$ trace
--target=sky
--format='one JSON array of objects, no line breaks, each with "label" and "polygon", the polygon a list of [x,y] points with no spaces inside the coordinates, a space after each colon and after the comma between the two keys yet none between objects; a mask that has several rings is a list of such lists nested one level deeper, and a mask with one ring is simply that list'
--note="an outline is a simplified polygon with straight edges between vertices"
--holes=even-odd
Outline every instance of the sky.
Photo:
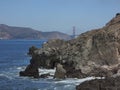
[{"label": "sky", "polygon": [[93,29],[101,28],[102,27],[115,16],[115,14],[120,12],[120,0],[0,0],[0,24],[6,24],[10,26],[28,27],[45,32],[54,31],[58,31],[69,34],[71,35],[72,33],[73,26],[77,27],[76,28],[76,34],[79,34],[87,31]]}]

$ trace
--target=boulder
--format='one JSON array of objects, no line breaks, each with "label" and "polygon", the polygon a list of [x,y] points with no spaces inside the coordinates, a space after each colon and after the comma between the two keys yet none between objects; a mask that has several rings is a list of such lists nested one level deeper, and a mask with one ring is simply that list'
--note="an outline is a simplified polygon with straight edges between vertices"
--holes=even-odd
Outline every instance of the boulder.
[{"label": "boulder", "polygon": [[55,78],[60,79],[64,79],[66,74],[66,71],[61,64],[58,63],[56,67],[56,71],[54,77]]},{"label": "boulder", "polygon": [[20,76],[27,76],[37,78],[39,78],[39,72],[37,67],[30,65],[28,65],[26,69],[24,70],[26,71],[22,71],[18,74],[20,74]]}]

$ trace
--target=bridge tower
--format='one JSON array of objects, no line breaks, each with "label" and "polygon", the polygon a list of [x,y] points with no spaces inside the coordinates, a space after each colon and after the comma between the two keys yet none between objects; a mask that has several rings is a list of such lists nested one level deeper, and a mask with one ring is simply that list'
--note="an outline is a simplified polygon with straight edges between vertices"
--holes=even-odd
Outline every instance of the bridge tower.
[{"label": "bridge tower", "polygon": [[73,26],[73,38],[75,38],[76,34],[76,28],[77,27]]}]

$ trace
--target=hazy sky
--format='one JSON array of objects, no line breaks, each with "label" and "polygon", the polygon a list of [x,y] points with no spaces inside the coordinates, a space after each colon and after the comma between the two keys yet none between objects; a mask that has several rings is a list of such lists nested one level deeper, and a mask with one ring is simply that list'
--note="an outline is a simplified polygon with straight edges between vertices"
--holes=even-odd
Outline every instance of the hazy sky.
[{"label": "hazy sky", "polygon": [[72,27],[75,26],[76,26],[76,33],[78,33],[85,32],[85,31],[97,28],[104,26],[110,19],[114,17],[116,13],[120,12],[120,0],[0,0],[0,23],[14,26],[30,27],[37,30],[44,31],[60,31],[65,33],[72,34]]}]

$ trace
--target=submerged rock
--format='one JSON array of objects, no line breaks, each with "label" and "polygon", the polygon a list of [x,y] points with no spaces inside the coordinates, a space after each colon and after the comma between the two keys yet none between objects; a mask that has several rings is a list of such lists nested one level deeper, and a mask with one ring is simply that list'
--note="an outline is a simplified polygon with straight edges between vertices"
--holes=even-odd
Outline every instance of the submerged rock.
[{"label": "submerged rock", "polygon": [[[51,68],[55,68],[57,63],[59,63],[63,68],[65,72],[65,76],[67,77],[76,78],[80,78],[90,76],[103,76],[108,77],[114,75],[112,74],[116,74],[119,69],[117,67],[119,66],[120,62],[120,16],[118,13],[115,17],[102,28],[90,31],[83,33],[76,38],[72,40],[67,41],[61,40],[51,40],[44,44],[43,44],[42,48],[38,49],[32,47],[29,51],[29,53],[32,57],[32,59],[30,61],[30,66],[34,66],[30,68],[25,68],[27,69],[23,72],[26,73],[28,72],[26,71],[30,71],[34,70],[35,66],[37,68],[45,68],[49,69]],[[59,77],[60,76],[56,75],[59,71],[59,69],[56,69],[56,72],[55,77]],[[64,75],[61,76],[62,79]],[[30,74],[33,75],[34,77],[34,74]],[[59,73],[62,74],[63,74],[63,73]]]},{"label": "submerged rock", "polygon": [[44,74],[40,75],[40,78],[47,78],[52,75],[49,74],[51,73],[46,73],[48,74]]}]

